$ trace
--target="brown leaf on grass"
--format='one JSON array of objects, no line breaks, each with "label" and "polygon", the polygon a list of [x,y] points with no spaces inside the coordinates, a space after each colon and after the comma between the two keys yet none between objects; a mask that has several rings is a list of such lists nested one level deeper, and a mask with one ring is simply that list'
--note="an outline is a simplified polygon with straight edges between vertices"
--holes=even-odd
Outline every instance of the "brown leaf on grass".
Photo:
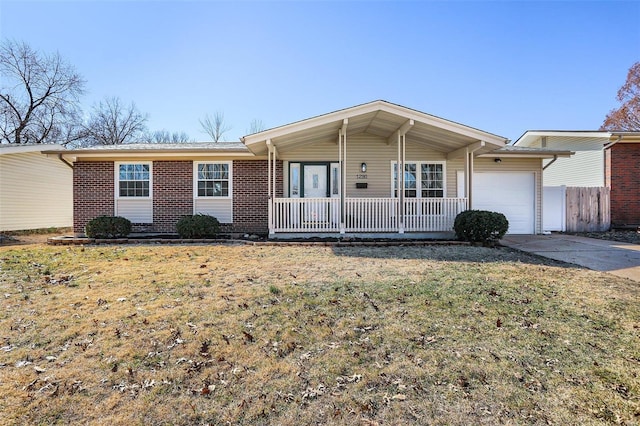
[{"label": "brown leaf on grass", "polygon": [[243,334],[245,338],[245,340],[249,342],[250,343],[254,342],[254,336],[249,333],[243,330]]},{"label": "brown leaf on grass", "polygon": [[210,356],[209,351],[210,345],[210,341],[206,340],[201,343],[200,352],[199,350],[200,355],[206,358],[207,358]]},{"label": "brown leaf on grass", "polygon": [[24,390],[30,391],[34,389],[35,384],[37,383],[39,379],[35,378],[37,379],[35,379],[27,385],[24,386],[23,389]]}]

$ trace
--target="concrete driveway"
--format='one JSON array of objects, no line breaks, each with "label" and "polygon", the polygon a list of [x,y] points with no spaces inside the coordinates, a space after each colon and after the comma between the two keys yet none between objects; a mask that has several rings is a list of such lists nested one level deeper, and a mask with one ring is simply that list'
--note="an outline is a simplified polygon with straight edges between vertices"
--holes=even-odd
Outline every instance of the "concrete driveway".
[{"label": "concrete driveway", "polygon": [[545,257],[578,265],[594,270],[607,272],[617,276],[628,278],[640,283],[640,245],[568,235],[562,234],[553,234],[549,235],[507,235],[499,242],[505,246]]}]

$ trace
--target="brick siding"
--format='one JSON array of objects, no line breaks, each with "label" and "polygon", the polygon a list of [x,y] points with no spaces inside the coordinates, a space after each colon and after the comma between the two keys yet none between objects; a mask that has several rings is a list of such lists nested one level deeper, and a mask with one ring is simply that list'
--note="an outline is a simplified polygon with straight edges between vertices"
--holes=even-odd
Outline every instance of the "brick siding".
[{"label": "brick siding", "polygon": [[84,234],[84,227],[88,221],[98,216],[105,215],[110,216],[114,214],[114,162],[83,162],[81,161],[74,164],[73,175],[73,204],[74,218],[73,225],[74,231],[77,235]]},{"label": "brick siding", "polygon": [[612,146],[605,154],[605,176],[606,182],[610,184],[611,221],[613,225],[640,225],[640,144],[632,143],[619,143]]},{"label": "brick siding", "polygon": [[[256,161],[233,161],[233,232],[268,234],[268,164],[266,160]],[[282,196],[283,181],[282,176],[283,164],[281,160],[276,162],[276,192],[278,197]]]},{"label": "brick siding", "polygon": [[193,214],[193,161],[153,161],[153,222],[152,231],[160,233],[176,233],[176,223],[181,217]]},{"label": "brick siding", "polygon": [[[193,161],[153,161],[153,224],[135,225],[134,232],[176,233],[175,224],[182,216],[193,214]],[[268,232],[268,210],[267,161],[238,160],[233,162],[233,225],[223,224],[221,231],[227,232],[264,234]],[[89,220],[102,215],[114,215],[114,163],[110,161],[100,162],[85,162],[81,161],[74,164],[74,232],[79,235],[84,233],[84,227]],[[277,196],[282,196],[282,161],[277,161]]]}]

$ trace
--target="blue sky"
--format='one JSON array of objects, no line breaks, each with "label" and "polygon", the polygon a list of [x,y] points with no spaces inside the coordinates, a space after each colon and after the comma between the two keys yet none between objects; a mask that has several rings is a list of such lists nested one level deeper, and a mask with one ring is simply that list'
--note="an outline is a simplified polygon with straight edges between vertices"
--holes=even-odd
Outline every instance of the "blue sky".
[{"label": "blue sky", "polygon": [[148,113],[150,130],[184,131],[197,141],[209,139],[201,130],[198,119],[220,110],[231,127],[225,139],[234,140],[247,133],[252,119],[259,119],[269,128],[378,99],[383,99],[516,140],[527,129],[598,129],[608,111],[618,105],[615,96],[631,65],[640,59],[640,1],[588,1],[536,2],[478,1],[467,2],[401,1],[246,2],[192,1],[0,1],[0,37],[24,41],[41,51],[57,51],[87,79],[87,93],[82,101],[86,109],[106,96],[117,96],[126,102],[134,101],[140,111]]}]

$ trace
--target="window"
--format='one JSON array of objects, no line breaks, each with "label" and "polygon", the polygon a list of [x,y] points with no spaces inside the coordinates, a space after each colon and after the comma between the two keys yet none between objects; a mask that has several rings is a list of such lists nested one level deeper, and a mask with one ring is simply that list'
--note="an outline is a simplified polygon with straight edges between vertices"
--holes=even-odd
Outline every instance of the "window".
[{"label": "window", "polygon": [[[440,198],[444,197],[444,163],[405,162],[404,169],[404,196],[408,198]],[[394,161],[393,168],[393,196],[398,198],[398,165]]]},{"label": "window", "polygon": [[118,187],[117,191],[118,197],[144,197],[149,198],[151,191],[151,163],[134,163],[132,164],[117,164],[118,176]]},{"label": "window", "polygon": [[231,194],[231,164],[226,162],[224,163],[196,163],[196,189],[197,197],[229,197]]},{"label": "window", "polygon": [[421,179],[422,197],[424,198],[433,197],[444,198],[444,183],[443,164],[431,164],[423,163],[421,166]]}]

